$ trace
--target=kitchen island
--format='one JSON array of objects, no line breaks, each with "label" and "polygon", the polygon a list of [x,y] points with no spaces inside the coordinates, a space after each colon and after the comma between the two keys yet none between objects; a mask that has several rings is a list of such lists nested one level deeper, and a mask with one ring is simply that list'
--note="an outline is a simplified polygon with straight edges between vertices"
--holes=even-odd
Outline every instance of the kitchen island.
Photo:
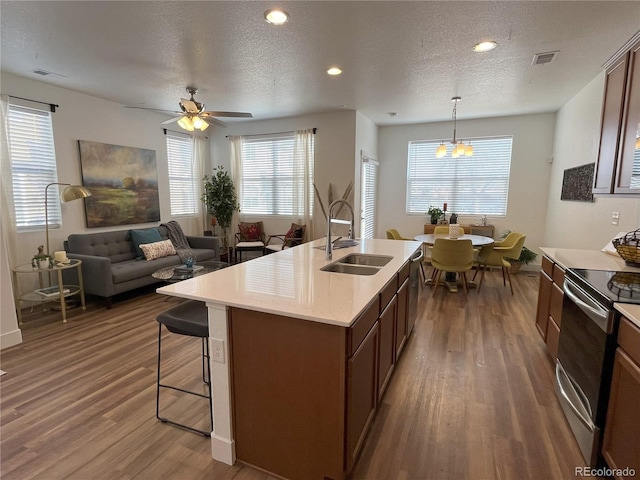
[{"label": "kitchen island", "polygon": [[[239,460],[285,478],[317,479],[344,479],[352,469],[378,405],[413,326],[409,308],[410,260],[421,247],[421,242],[386,240],[358,240],[358,246],[333,251],[333,261],[326,260],[322,239],[158,289],[158,293],[206,302],[208,308],[212,374],[214,429],[211,437],[213,457],[230,465]],[[373,275],[356,275],[323,271],[323,267],[351,253],[391,256],[391,260]]]}]

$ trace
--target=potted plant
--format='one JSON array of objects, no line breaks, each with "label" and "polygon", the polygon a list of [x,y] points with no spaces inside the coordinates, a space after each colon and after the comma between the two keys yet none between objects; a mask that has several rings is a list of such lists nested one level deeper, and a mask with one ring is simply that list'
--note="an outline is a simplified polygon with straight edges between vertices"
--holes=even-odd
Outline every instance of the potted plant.
[{"label": "potted plant", "polygon": [[438,219],[444,214],[443,210],[438,207],[430,206],[427,212],[427,215],[429,215],[431,220],[431,224],[436,224],[438,223]]},{"label": "potted plant", "polygon": [[213,175],[204,175],[204,189],[202,199],[206,206],[209,214],[215,217],[217,224],[220,225],[223,231],[223,243],[225,247],[227,243],[227,230],[231,224],[233,213],[240,208],[237,200],[237,196],[233,182],[228,172],[221,166],[214,168]]},{"label": "potted plant", "polygon": [[39,245],[38,249],[38,253],[32,258],[32,264],[33,268],[47,269],[51,266],[52,262],[52,258],[48,255],[43,252],[44,247]]},{"label": "potted plant", "polygon": [[[529,249],[525,246],[523,246],[520,255],[518,259],[507,258],[505,259],[511,263],[510,273],[514,274],[518,272],[523,264],[526,265],[532,262],[536,259],[538,255],[534,252]],[[506,230],[503,234],[501,238],[504,239],[510,232],[510,230]]]}]

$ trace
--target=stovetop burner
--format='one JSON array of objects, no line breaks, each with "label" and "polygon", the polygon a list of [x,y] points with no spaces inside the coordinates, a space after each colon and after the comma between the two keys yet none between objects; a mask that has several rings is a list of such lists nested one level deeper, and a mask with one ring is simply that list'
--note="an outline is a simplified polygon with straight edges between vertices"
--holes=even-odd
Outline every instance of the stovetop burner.
[{"label": "stovetop burner", "polygon": [[566,274],[570,278],[577,282],[595,296],[602,297],[601,300],[608,300],[607,303],[617,302],[619,303],[640,304],[640,272],[620,271],[591,270],[583,269],[568,269]]}]

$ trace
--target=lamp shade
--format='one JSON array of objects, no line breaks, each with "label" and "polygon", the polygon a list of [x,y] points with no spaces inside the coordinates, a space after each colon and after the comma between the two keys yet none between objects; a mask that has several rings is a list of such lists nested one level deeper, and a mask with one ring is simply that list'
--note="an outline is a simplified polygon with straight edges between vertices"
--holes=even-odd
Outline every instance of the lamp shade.
[{"label": "lamp shade", "polygon": [[447,152],[447,150],[446,145],[445,145],[441,143],[439,147],[437,148],[436,152],[436,156],[437,158],[441,158],[445,156]]},{"label": "lamp shade", "polygon": [[60,198],[63,203],[91,196],[92,194],[86,187],[79,185],[68,185],[63,191],[60,196]]},{"label": "lamp shade", "polygon": [[189,116],[185,115],[179,120],[178,121],[178,125],[184,129],[188,131],[192,131],[194,130],[194,126],[193,121]]}]

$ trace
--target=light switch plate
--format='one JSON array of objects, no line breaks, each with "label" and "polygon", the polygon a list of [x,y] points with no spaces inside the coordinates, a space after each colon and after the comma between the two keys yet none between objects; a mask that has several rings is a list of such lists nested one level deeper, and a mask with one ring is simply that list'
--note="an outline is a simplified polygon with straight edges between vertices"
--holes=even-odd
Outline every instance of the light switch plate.
[{"label": "light switch plate", "polygon": [[614,225],[618,225],[619,221],[619,212],[613,212],[612,217],[612,222],[610,222]]}]

